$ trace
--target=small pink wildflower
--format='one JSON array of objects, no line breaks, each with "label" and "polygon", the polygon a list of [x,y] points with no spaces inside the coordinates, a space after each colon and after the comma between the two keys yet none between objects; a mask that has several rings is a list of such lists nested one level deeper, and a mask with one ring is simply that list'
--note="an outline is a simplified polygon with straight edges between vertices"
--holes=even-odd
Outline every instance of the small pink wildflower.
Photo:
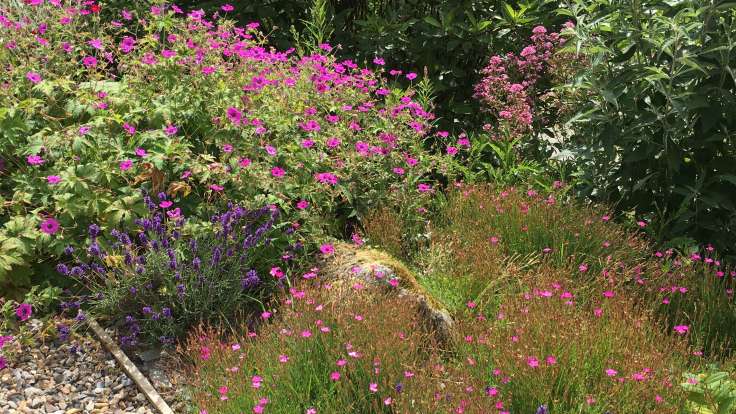
[{"label": "small pink wildflower", "polygon": [[330,379],[333,381],[337,381],[339,380],[341,376],[339,372],[335,371],[330,374]]},{"label": "small pink wildflower", "polygon": [[327,243],[320,245],[320,250],[323,255],[330,255],[334,253],[335,252],[334,247],[332,244]]},{"label": "small pink wildflower", "polygon": [[131,160],[127,159],[125,160],[124,160],[119,163],[119,167],[121,171],[125,171],[130,169],[132,167],[133,163]]},{"label": "small pink wildflower", "polygon": [[257,389],[261,387],[262,383],[262,377],[255,375],[251,378],[251,382],[252,388]]}]

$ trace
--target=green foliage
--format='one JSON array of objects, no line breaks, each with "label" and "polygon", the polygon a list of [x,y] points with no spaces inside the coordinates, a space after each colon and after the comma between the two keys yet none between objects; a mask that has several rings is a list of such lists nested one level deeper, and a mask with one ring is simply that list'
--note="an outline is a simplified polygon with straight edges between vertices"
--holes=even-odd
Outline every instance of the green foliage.
[{"label": "green foliage", "polygon": [[585,184],[584,193],[613,204],[621,211],[631,211],[650,222],[649,230],[660,241],[670,241],[674,246],[686,242],[712,243],[726,254],[734,255],[733,241],[736,236],[736,200],[732,196],[736,191],[736,141],[734,135],[736,120],[732,115],[736,109],[736,78],[732,69],[736,63],[736,11],[733,2],[702,0],[682,2],[666,2],[659,0],[622,1],[612,0],[580,1],[570,1],[560,12],[576,20],[576,41],[568,43],[570,50],[576,50],[589,56],[593,65],[571,87],[583,93],[585,104],[569,125],[575,132],[576,163]]},{"label": "green foliage", "polygon": [[684,374],[686,381],[679,385],[688,392],[688,399],[685,407],[688,413],[699,414],[727,414],[736,411],[736,381],[731,373],[718,370],[716,366],[709,366],[708,371],[700,374]]}]

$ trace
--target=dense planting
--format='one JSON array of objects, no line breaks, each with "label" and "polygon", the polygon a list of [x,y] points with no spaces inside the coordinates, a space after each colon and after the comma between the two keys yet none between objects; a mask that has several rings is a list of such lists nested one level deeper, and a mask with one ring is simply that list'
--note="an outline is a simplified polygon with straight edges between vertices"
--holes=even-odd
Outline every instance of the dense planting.
[{"label": "dense planting", "polygon": [[[165,1],[13,0],[0,5],[0,262],[0,378],[28,378],[19,354],[38,343],[56,344],[80,337],[90,317],[107,326],[129,355],[177,354],[175,370],[187,373],[176,391],[191,412],[208,413],[588,413],[730,413],[735,403],[736,272],[731,263],[733,155],[728,117],[734,80],[729,68],[734,7],[728,2],[567,2],[553,15],[554,2],[360,0],[234,3],[207,1],[208,13],[188,1],[178,6]],[[230,19],[263,13],[264,22]],[[276,33],[276,21],[297,25]]]},{"label": "dense planting", "polygon": [[257,23],[241,29],[226,21],[208,21],[199,11],[183,16],[176,6],[154,6],[144,16],[125,11],[110,25],[101,25],[101,17],[85,6],[61,8],[49,3],[3,11],[4,46],[1,59],[8,72],[1,104],[3,175],[2,193],[4,200],[0,280],[6,286],[24,286],[30,276],[47,277],[47,260],[60,255],[68,244],[76,245],[89,224],[99,224],[105,230],[121,224],[129,225],[145,211],[138,187],[148,188],[152,194],[167,193],[168,211],[179,211],[189,217],[208,217],[229,199],[256,208],[272,203],[285,213],[284,219],[309,229],[316,238],[323,234],[342,235],[350,230],[350,221],[375,205],[389,200],[414,215],[434,189],[429,172],[442,166],[422,148],[422,142],[430,133],[431,116],[409,91],[391,88],[380,65],[374,71],[324,55],[294,56],[293,50],[281,52],[265,47]]}]

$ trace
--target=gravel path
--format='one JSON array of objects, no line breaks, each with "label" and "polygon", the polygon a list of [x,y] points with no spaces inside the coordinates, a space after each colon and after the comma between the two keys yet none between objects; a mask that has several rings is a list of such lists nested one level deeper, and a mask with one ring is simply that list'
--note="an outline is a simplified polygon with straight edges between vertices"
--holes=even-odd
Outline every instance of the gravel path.
[{"label": "gravel path", "polygon": [[71,339],[67,343],[39,345],[32,349],[24,348],[14,361],[9,361],[9,367],[0,372],[0,413],[52,413],[57,414],[136,413],[151,413],[155,412],[130,379],[117,367],[114,359],[96,340],[89,338]]}]

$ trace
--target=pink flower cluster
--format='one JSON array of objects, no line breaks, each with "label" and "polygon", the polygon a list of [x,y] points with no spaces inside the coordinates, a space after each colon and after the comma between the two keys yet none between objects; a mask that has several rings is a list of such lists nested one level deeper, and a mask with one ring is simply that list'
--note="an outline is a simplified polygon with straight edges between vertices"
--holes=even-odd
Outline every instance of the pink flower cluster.
[{"label": "pink flower cluster", "polygon": [[548,34],[547,29],[542,26],[536,26],[531,37],[532,43],[523,48],[519,55],[509,52],[505,56],[495,55],[491,57],[487,66],[482,70],[483,78],[475,87],[475,97],[481,101],[489,112],[495,117],[496,125],[489,123],[484,125],[484,129],[492,133],[495,139],[517,139],[530,131],[534,118],[534,107],[536,95],[535,86],[540,79],[547,71],[549,67],[549,61],[557,49],[564,44],[565,40],[556,32]]}]

